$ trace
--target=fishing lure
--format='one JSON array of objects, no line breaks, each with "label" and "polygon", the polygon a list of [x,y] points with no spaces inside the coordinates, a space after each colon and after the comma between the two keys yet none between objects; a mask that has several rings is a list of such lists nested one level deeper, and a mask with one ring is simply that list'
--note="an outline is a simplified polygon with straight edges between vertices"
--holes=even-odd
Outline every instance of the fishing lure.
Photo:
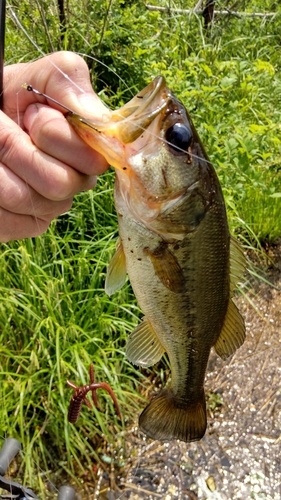
[{"label": "fishing lure", "polygon": [[93,407],[91,403],[87,398],[87,394],[91,391],[94,405],[98,410],[100,410],[97,399],[96,391],[100,388],[105,389],[109,394],[113,400],[117,415],[121,420],[121,415],[118,403],[115,395],[111,388],[107,383],[103,382],[95,382],[93,365],[91,364],[89,369],[90,381],[92,383],[81,386],[77,386],[71,381],[67,380],[67,385],[73,389],[74,389],[74,393],[71,399],[69,408],[68,413],[68,421],[71,423],[76,423],[80,415],[83,402],[87,405],[88,408],[92,409]]}]

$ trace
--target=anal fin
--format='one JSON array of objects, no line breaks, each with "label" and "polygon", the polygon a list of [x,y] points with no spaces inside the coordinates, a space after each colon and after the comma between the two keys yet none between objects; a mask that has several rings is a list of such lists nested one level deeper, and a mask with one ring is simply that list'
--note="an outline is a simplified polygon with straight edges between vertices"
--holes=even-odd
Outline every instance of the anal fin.
[{"label": "anal fin", "polygon": [[230,298],[227,311],[222,329],[219,337],[214,346],[215,350],[219,356],[223,359],[225,359],[235,352],[243,343],[245,339],[245,326],[244,321],[238,309]]},{"label": "anal fin", "polygon": [[129,336],[127,343],[126,350],[126,354],[130,362],[137,365],[144,367],[148,367],[158,362],[161,358],[165,351],[151,325],[145,318],[135,329]]}]

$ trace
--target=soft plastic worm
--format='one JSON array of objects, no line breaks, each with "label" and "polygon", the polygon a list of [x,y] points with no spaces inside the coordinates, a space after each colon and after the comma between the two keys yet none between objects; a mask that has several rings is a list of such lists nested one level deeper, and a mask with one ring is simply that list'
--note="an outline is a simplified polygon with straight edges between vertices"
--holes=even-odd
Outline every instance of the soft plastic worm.
[{"label": "soft plastic worm", "polygon": [[74,393],[71,399],[69,408],[68,413],[68,421],[71,423],[75,423],[78,419],[80,415],[83,402],[89,407],[87,408],[93,408],[92,403],[87,399],[87,395],[91,390],[92,394],[93,402],[96,408],[99,409],[97,399],[96,390],[100,388],[105,389],[109,394],[113,400],[117,415],[121,420],[121,415],[118,403],[115,395],[111,388],[108,384],[104,382],[96,383],[94,377],[94,369],[92,363],[89,370],[90,378],[91,383],[80,387],[68,380],[67,381],[68,386],[74,389]]}]

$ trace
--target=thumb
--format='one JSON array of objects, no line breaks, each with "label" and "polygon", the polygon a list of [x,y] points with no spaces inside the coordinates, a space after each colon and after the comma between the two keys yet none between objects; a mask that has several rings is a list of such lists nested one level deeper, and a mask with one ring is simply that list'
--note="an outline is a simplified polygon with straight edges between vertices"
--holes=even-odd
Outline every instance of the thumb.
[{"label": "thumb", "polygon": [[[84,114],[89,118],[94,115],[96,119],[105,114],[110,114],[110,110],[105,106],[92,89],[89,72],[87,65],[81,57],[74,53],[65,51],[62,51],[51,54],[31,63],[17,64],[6,67],[4,71],[4,112],[15,120],[23,115],[28,105],[38,102],[46,103],[46,99],[31,92],[27,92],[21,88],[24,83],[30,84],[40,92],[48,95],[54,99],[80,114]],[[49,105],[61,111],[60,107],[48,100]]]}]

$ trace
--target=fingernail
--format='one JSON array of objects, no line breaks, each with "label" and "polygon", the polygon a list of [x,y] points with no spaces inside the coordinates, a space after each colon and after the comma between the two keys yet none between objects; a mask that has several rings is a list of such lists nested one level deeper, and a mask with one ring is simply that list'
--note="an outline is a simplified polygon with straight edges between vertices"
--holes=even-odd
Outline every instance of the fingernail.
[{"label": "fingernail", "polygon": [[93,118],[99,119],[103,119],[104,115],[109,115],[110,117],[111,112],[98,97],[92,94],[86,93],[77,96],[78,100],[80,104],[84,109],[85,113],[86,113],[90,114]]},{"label": "fingernail", "polygon": [[96,186],[97,180],[97,176],[89,176],[84,187],[84,191],[86,191],[92,189]]},{"label": "fingernail", "polygon": [[38,104],[32,104],[30,105],[29,105],[24,115],[24,125],[27,130],[28,130],[31,128],[32,124],[38,113],[39,109]]}]

